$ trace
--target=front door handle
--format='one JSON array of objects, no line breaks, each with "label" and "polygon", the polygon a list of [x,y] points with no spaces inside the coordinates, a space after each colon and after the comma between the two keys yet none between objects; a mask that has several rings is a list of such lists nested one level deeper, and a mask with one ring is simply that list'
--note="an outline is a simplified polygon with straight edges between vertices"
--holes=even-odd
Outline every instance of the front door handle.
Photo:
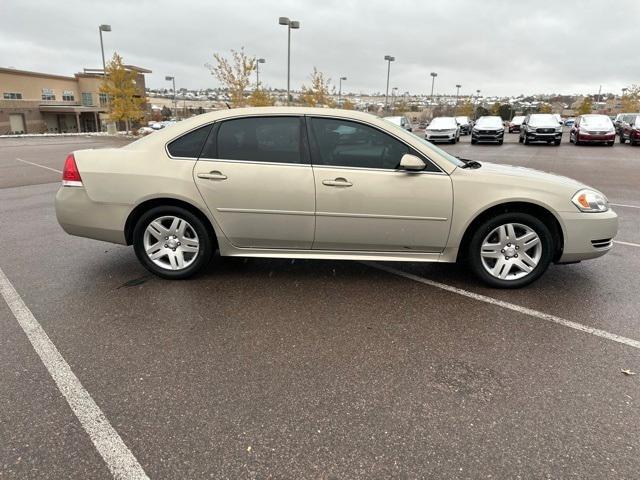
[{"label": "front door handle", "polygon": [[223,174],[219,171],[212,171],[208,173],[201,173],[197,174],[197,177],[202,179],[215,180],[226,180],[227,176]]},{"label": "front door handle", "polygon": [[343,177],[339,177],[333,180],[324,180],[322,181],[323,185],[329,186],[342,187],[349,187],[353,185],[353,184]]}]

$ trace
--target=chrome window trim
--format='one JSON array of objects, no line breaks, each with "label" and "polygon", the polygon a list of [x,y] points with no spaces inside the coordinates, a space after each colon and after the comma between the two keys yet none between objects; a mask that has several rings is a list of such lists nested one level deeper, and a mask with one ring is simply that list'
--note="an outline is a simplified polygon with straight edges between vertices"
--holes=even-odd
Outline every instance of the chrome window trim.
[{"label": "chrome window trim", "polygon": [[[358,123],[367,126],[390,136],[406,146],[411,150],[416,150],[428,160],[439,172],[416,172],[419,173],[442,173],[446,175],[442,170],[439,165],[421,150],[411,145],[391,132],[377,125],[358,119],[353,119],[346,117],[342,117],[331,115],[324,115],[320,113],[316,114],[304,114],[305,117],[313,119],[314,117],[328,119],[340,120],[354,123]],[[362,167],[347,167],[324,165],[315,165],[312,160],[312,165],[315,166],[341,168],[353,168],[373,170],[398,171],[404,172],[403,170],[393,169],[382,169],[371,167],[366,168]]]},{"label": "chrome window trim", "polygon": [[314,169],[338,169],[345,170],[366,171],[386,173],[396,173],[406,175],[422,175],[426,174],[435,175],[443,175],[448,176],[447,172],[437,171],[439,172],[423,171],[413,171],[398,169],[388,169],[368,167],[359,167],[341,166],[319,165],[312,165]]},{"label": "chrome window trim", "polygon": [[252,160],[223,159],[205,158],[201,157],[196,160],[201,161],[231,163],[247,164],[264,165],[277,165],[299,167],[307,167],[311,168],[312,165],[308,163],[298,163],[276,162],[267,162]]}]

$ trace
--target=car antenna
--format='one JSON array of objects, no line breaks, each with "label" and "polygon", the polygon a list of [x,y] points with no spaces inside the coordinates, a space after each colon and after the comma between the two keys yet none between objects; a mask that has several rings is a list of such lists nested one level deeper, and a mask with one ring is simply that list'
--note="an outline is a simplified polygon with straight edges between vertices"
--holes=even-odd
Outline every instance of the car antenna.
[{"label": "car antenna", "polygon": [[225,101],[225,105],[226,105],[228,109],[231,109],[230,105],[226,102]]}]

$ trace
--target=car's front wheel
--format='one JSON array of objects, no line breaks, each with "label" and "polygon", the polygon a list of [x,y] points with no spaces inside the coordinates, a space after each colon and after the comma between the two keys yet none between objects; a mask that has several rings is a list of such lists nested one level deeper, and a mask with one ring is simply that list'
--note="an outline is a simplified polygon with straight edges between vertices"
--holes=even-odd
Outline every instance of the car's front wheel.
[{"label": "car's front wheel", "polygon": [[553,258],[553,239],[549,228],[537,218],[529,214],[513,212],[501,214],[482,223],[473,234],[467,254],[471,268],[478,277],[490,286],[502,288],[518,288],[530,284],[541,276],[547,269]]},{"label": "car's front wheel", "polygon": [[194,275],[210,262],[213,251],[213,240],[208,230],[201,219],[186,209],[176,206],[160,206],[151,209],[143,214],[136,224],[133,234],[133,244],[136,255],[145,268],[158,276],[170,279],[183,279]]}]

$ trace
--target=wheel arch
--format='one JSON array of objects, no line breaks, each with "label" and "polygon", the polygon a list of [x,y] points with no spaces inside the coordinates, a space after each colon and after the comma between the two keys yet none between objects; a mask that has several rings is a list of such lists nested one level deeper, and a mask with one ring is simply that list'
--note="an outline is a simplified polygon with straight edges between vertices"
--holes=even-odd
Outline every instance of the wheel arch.
[{"label": "wheel arch", "polygon": [[200,219],[208,230],[214,243],[214,249],[217,248],[218,241],[216,231],[212,223],[208,217],[200,208],[189,202],[184,200],[171,197],[158,197],[145,200],[137,205],[129,214],[125,222],[124,233],[127,246],[133,244],[133,231],[138,220],[144,213],[152,208],[163,206],[174,206],[181,207],[189,211]]},{"label": "wheel arch", "polygon": [[460,242],[457,255],[457,260],[459,261],[465,258],[471,238],[476,229],[481,224],[488,219],[499,214],[508,213],[527,213],[533,215],[544,223],[551,231],[554,241],[554,252],[553,261],[555,262],[559,260],[562,254],[564,246],[564,232],[561,223],[553,212],[544,206],[535,203],[524,201],[508,201],[491,206],[479,212],[467,226]]}]

